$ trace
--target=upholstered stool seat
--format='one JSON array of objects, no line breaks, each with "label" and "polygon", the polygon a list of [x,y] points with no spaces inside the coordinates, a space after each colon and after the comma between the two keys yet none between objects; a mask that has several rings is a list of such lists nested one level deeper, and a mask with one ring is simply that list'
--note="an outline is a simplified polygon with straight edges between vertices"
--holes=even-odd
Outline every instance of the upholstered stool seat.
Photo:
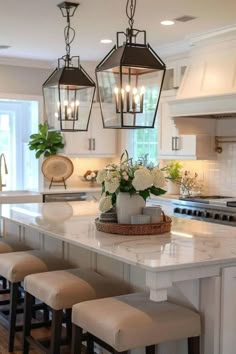
[{"label": "upholstered stool seat", "polygon": [[17,252],[21,251],[30,250],[30,247],[27,246],[22,242],[12,240],[3,238],[4,237],[0,237],[0,254],[5,253],[13,252]]},{"label": "upholstered stool seat", "polygon": [[18,298],[20,284],[28,274],[40,273],[55,270],[62,269],[66,269],[71,267],[67,262],[61,259],[54,256],[50,253],[38,250],[29,250],[31,251],[26,251],[7,253],[0,255],[0,275],[2,276],[10,282],[10,313],[9,318],[7,321],[2,312],[2,321],[8,326],[9,330],[9,337],[8,350],[9,352],[13,351],[14,344],[15,330],[22,330],[22,326],[16,326],[17,305],[19,301],[19,296]]},{"label": "upholstered stool seat", "polygon": [[[199,337],[201,329],[200,321],[200,317],[198,313],[185,307],[174,304],[167,301],[157,303],[149,300],[148,295],[143,293],[132,294],[103,299],[95,300],[74,305],[72,309],[72,323],[76,325],[73,329],[76,338],[76,332],[79,328],[85,330],[95,337],[100,339],[118,352],[123,352],[135,348],[142,347],[146,347],[165,342],[186,338]],[[75,337],[73,341],[76,348],[78,344]],[[74,349],[73,353],[78,352]],[[191,353],[198,353],[196,351]]]},{"label": "upholstered stool seat", "polygon": [[103,276],[90,269],[78,268],[76,269],[69,269],[31,275],[25,276],[24,285],[25,291],[37,298],[55,310],[58,310],[70,308],[75,304],[80,302],[123,294],[128,294],[128,287],[122,283]]},{"label": "upholstered stool seat", "polygon": [[[11,252],[15,252],[29,250],[31,249],[22,242],[12,240],[1,237],[0,238],[0,254],[2,254]],[[6,279],[5,278],[0,276],[0,279],[2,282],[3,289],[6,289],[7,285]]]},{"label": "upholstered stool seat", "polygon": [[[31,309],[32,305],[30,303],[32,296],[47,304],[52,310],[52,325],[51,346],[50,353],[54,353],[58,354],[60,352],[61,330],[63,310],[69,310],[69,314],[73,305],[80,302],[123,294],[127,294],[129,290],[125,284],[115,280],[105,277],[90,269],[79,268],[60,271],[56,271],[39,274],[30,275],[26,277],[24,281],[25,295],[25,312],[24,323],[25,327],[24,334],[24,354],[28,353],[29,347],[29,343],[28,339],[30,338],[30,343],[38,344],[39,343],[30,336]],[[67,321],[71,324],[71,320]]]},{"label": "upholstered stool seat", "polygon": [[32,274],[44,272],[61,269],[65,269],[69,268],[69,263],[59,258],[54,257],[52,254],[44,251],[36,250],[32,250],[30,251],[26,251],[3,254],[0,257],[0,275],[4,276],[8,280],[13,283],[20,282],[24,280],[25,276]]}]

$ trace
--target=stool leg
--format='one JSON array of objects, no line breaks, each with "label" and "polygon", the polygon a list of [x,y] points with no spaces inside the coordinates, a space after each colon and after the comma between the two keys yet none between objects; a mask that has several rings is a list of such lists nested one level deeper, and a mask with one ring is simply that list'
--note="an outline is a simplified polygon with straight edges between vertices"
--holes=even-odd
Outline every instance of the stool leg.
[{"label": "stool leg", "polygon": [[82,328],[79,327],[74,324],[72,324],[72,339],[71,350],[71,354],[81,354],[82,346]]},{"label": "stool leg", "polygon": [[69,343],[71,342],[72,330],[71,314],[72,310],[70,309],[66,309],[66,331],[67,339],[69,342]]},{"label": "stool leg", "polygon": [[87,354],[93,354],[94,352],[94,341],[92,336],[89,332],[88,334],[87,339]]},{"label": "stool leg", "polygon": [[155,354],[155,348],[156,350],[155,345],[149,345],[151,346],[146,346],[145,350],[146,354]]},{"label": "stool leg", "polygon": [[63,311],[61,310],[52,310],[52,331],[50,349],[50,354],[59,354],[60,352],[61,335],[61,331],[63,315]]},{"label": "stool leg", "polygon": [[200,354],[200,337],[190,337],[192,338],[188,338],[188,354]]},{"label": "stool leg", "polygon": [[9,325],[9,330],[8,347],[8,351],[11,352],[13,351],[14,345],[15,333],[16,319],[17,303],[18,297],[18,293],[19,283],[10,283],[10,306]]},{"label": "stool leg", "polygon": [[2,289],[7,289],[7,280],[3,277],[1,278],[2,282]]},{"label": "stool leg", "polygon": [[29,335],[30,337],[31,328],[32,310],[32,306],[34,301],[34,297],[30,294],[27,292],[25,292],[24,307],[24,316],[23,335],[23,354],[28,354],[29,352],[29,344],[27,338]]}]

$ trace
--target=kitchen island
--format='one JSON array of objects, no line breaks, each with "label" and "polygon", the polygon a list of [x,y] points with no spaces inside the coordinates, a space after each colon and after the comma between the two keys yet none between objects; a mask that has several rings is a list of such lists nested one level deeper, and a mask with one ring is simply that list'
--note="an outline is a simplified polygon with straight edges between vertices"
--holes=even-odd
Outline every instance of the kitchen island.
[{"label": "kitchen island", "polygon": [[[139,289],[147,289],[150,293],[150,298],[154,301],[164,301],[167,297],[177,302],[197,309],[202,313],[203,327],[202,354],[235,354],[236,340],[235,332],[236,322],[236,303],[235,299],[236,291],[236,228],[232,227],[173,217],[173,225],[170,233],[154,236],[126,236],[106,234],[96,231],[94,221],[98,214],[98,207],[96,202],[86,202],[1,205],[2,225],[3,232],[6,237],[17,237],[22,241],[35,248],[45,249],[70,260],[73,264],[92,268],[104,274],[122,279],[130,283],[134,290]],[[186,347],[184,342],[172,343],[161,346],[160,354],[186,354]]]}]

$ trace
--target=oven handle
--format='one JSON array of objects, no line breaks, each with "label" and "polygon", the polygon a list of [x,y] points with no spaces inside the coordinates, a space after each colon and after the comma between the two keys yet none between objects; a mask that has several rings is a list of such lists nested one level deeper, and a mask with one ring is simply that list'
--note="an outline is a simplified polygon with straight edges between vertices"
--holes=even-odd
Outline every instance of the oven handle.
[{"label": "oven handle", "polygon": [[85,201],[89,198],[88,197],[86,193],[66,193],[62,193],[60,194],[44,194],[43,197],[43,202],[47,203],[50,202],[61,202],[78,201]]}]

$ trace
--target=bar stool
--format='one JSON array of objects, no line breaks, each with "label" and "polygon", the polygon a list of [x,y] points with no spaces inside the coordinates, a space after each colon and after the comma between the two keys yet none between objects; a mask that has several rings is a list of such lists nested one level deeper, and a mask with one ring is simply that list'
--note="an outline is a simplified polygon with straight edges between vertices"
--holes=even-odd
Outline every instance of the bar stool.
[{"label": "bar stool", "polygon": [[37,273],[45,272],[53,270],[72,268],[66,261],[55,257],[50,253],[38,250],[30,250],[32,251],[27,251],[7,253],[0,255],[0,275],[4,277],[10,284],[10,300],[9,319],[6,318],[2,312],[1,317],[1,321],[9,330],[8,347],[8,351],[13,352],[14,344],[15,332],[22,330],[23,326],[16,326],[16,320],[19,288],[20,284],[24,279],[26,275]]},{"label": "bar stool", "polygon": [[[90,269],[79,268],[61,271],[57,271],[31,275],[27,276],[24,281],[25,295],[24,324],[24,338],[23,353],[26,354],[29,352],[29,344],[39,347],[44,351],[51,354],[56,354],[60,353],[60,345],[64,342],[61,337],[63,310],[67,310],[68,318],[67,325],[69,329],[67,333],[67,343],[71,338],[71,309],[74,304],[84,301],[128,293],[128,286],[118,281],[107,278]],[[52,314],[52,323],[50,349],[48,350],[42,345],[42,341],[37,341],[31,334],[32,304],[33,297],[43,302],[50,307]]]},{"label": "bar stool", "polygon": [[148,354],[155,354],[155,345],[165,342],[188,338],[188,354],[200,354],[199,335],[200,337],[200,317],[198,313],[194,311],[167,301],[156,303],[149,300],[148,295],[143,293],[137,293],[105,299],[94,300],[74,305],[72,309],[72,354],[81,354],[82,329],[88,332],[88,353],[92,353],[94,341],[106,349],[114,353],[125,353],[129,350],[140,347],[145,347]]},{"label": "bar stool", "polygon": [[[0,238],[0,254],[4,254],[5,253],[21,251],[30,250],[30,247],[26,246],[25,244],[21,242],[8,239],[1,237]],[[2,282],[2,288],[5,290],[6,290],[7,286],[7,282],[5,278],[1,276],[0,275],[0,279]],[[10,291],[5,291],[0,290],[0,294],[4,294]],[[1,302],[0,300],[0,304],[1,306]]]}]

